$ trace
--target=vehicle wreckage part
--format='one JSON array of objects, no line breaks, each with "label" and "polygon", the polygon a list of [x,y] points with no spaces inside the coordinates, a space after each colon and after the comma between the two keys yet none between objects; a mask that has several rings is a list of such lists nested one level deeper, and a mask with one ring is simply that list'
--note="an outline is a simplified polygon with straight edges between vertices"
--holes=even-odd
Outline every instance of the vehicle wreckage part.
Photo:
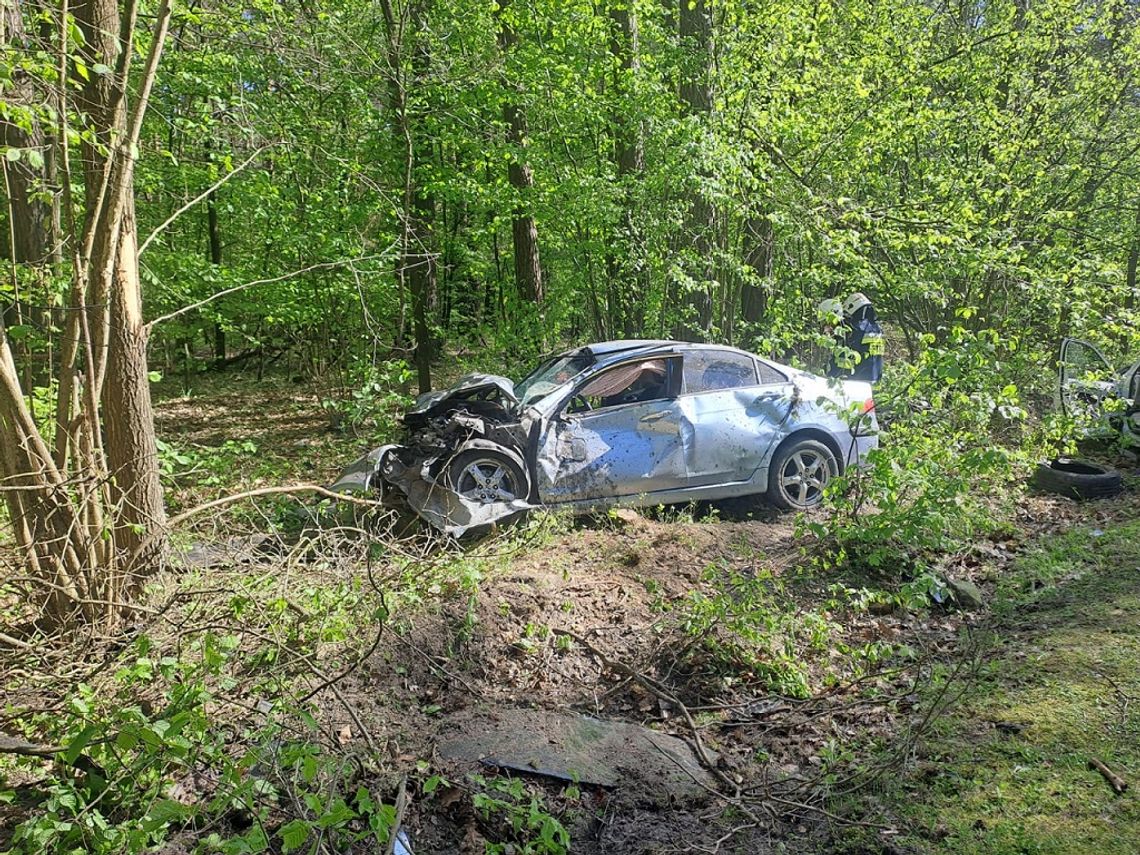
[{"label": "vehicle wreckage part", "polygon": [[1124,487],[1120,473],[1088,461],[1060,458],[1055,460],[1039,463],[1030,483],[1040,490],[1079,500],[1085,500],[1111,497],[1120,493]]},{"label": "vehicle wreckage part", "polygon": [[470,449],[454,456],[447,464],[444,474],[444,484],[466,499],[484,504],[499,502],[509,502],[519,499],[525,500],[528,493],[527,479],[523,467],[506,454],[484,449]]},{"label": "vehicle wreckage part", "polygon": [[836,455],[827,445],[818,440],[806,438],[797,440],[793,438],[777,451],[770,470],[768,498],[773,504],[786,509],[805,509],[815,506],[822,500],[824,489],[839,472]]}]

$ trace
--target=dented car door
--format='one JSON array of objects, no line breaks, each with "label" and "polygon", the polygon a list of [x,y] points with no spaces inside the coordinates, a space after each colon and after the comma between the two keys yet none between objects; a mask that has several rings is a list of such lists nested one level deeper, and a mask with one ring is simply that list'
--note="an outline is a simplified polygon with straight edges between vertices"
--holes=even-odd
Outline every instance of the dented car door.
[{"label": "dented car door", "polygon": [[[650,400],[625,400],[625,395],[645,394],[645,386],[638,393],[638,364],[624,365],[586,381],[564,405],[560,413],[549,421],[537,447],[536,473],[539,495],[544,502],[571,502],[606,497],[631,496],[681,488],[687,484],[684,451],[693,430],[673,392],[680,380],[673,370],[678,360],[660,360],[650,366],[661,373],[643,375],[659,381],[660,389],[649,393]],[[621,378],[612,388],[606,388],[605,376]]]},{"label": "dented car door", "polygon": [[685,451],[689,486],[737,483],[751,480],[759,469],[766,466],[772,448],[782,435],[780,429],[791,405],[794,388],[785,376],[772,370],[760,372],[754,360],[738,352],[708,348],[684,354],[684,387],[680,401],[687,421],[693,425],[693,436]]},{"label": "dented car door", "polygon": [[1110,364],[1098,348],[1084,340],[1065,338],[1061,345],[1059,357],[1058,382],[1058,393],[1060,408],[1065,415],[1091,422],[1103,421],[1107,428],[1107,415],[1104,409],[1106,401],[1115,395],[1114,372]]}]

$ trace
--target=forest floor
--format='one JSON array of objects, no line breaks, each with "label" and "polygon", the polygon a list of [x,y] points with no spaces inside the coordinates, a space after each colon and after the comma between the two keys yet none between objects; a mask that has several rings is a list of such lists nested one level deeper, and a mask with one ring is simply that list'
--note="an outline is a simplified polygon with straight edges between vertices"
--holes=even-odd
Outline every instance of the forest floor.
[{"label": "forest floor", "polygon": [[[155,602],[176,603],[144,628],[158,648],[183,650],[202,628],[221,634],[235,653],[210,714],[228,732],[262,734],[256,766],[275,792],[263,826],[272,849],[298,815],[312,820],[308,841],[332,846],[339,827],[321,825],[280,740],[309,720],[310,738],[342,771],[333,787],[404,804],[398,821],[414,853],[558,852],[564,827],[573,853],[730,852],[1125,852],[1140,835],[1135,789],[1119,794],[1088,763],[1094,756],[1134,786],[1140,769],[1140,494],[1132,478],[1125,496],[1088,505],[1032,494],[1019,499],[1014,526],[961,552],[934,558],[941,575],[976,585],[982,601],[971,608],[926,603],[924,581],[816,567],[811,541],[798,536],[794,518],[750,503],[573,518],[547,515],[463,549],[414,534],[380,542],[351,526],[313,536],[298,528],[293,510],[275,499],[201,522],[177,537],[183,570],[153,592]],[[331,431],[320,393],[300,384],[227,379],[216,387],[160,401],[157,418],[176,508],[231,492],[284,483],[325,482],[370,443]],[[206,803],[219,784],[197,770],[172,782],[182,801]],[[194,851],[202,833],[186,828],[162,852]],[[52,705],[27,684],[9,703]],[[276,739],[263,735],[280,712]]]}]

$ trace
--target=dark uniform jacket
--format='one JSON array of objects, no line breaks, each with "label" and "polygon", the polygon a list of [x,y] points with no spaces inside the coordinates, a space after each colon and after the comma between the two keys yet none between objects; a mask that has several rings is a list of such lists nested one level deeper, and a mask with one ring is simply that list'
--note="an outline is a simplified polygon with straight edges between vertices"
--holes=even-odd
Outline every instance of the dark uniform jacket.
[{"label": "dark uniform jacket", "polygon": [[873,306],[866,306],[844,321],[844,338],[840,353],[832,357],[827,373],[831,377],[875,383],[881,378],[883,369],[884,341],[882,327],[878,324]]}]

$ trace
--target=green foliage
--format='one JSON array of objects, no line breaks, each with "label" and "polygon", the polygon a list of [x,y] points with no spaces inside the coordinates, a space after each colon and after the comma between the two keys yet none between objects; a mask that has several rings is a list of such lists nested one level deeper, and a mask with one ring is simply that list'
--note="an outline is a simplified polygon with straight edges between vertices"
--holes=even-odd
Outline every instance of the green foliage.
[{"label": "green foliage", "polygon": [[258,447],[256,443],[248,440],[227,440],[219,447],[202,446],[180,447],[173,443],[156,440],[161,474],[172,483],[215,486],[232,484],[233,473],[237,467],[247,465],[256,458]]},{"label": "green foliage", "polygon": [[474,807],[486,824],[502,830],[505,840],[487,843],[486,855],[507,855],[512,852],[521,855],[567,855],[571,843],[569,833],[559,820],[546,811],[544,798],[540,791],[529,787],[519,778],[487,778],[475,775],[470,778],[477,789],[472,796]]},{"label": "green foliage", "polygon": [[[133,642],[133,657],[115,673],[111,695],[81,684],[58,717],[42,716],[28,722],[65,747],[60,764],[38,786],[43,795],[35,814],[15,828],[11,852],[125,853],[149,850],[180,830],[199,831],[202,852],[239,853],[267,851],[275,838],[284,852],[296,851],[317,834],[343,847],[366,841],[377,847],[386,843],[396,813],[366,787],[354,782],[355,767],[321,750],[316,740],[316,723],[304,709],[277,708],[265,725],[242,732],[236,753],[232,735],[215,720],[212,707],[216,700],[214,686],[229,690],[235,683],[231,670],[240,645],[237,636],[205,633],[195,638],[180,657],[161,654],[145,636]],[[309,724],[311,739],[296,739],[297,728],[281,726],[293,716]],[[300,813],[274,830],[273,819],[286,804]],[[249,829],[243,832],[209,831],[222,821]],[[198,792],[200,778],[213,782]]]},{"label": "green foliage", "polygon": [[340,397],[324,399],[321,403],[336,427],[357,432],[365,428],[371,437],[390,437],[395,428],[396,420],[412,401],[406,392],[414,378],[414,371],[402,359],[378,364],[367,362],[352,365],[347,394]]},{"label": "green foliage", "polygon": [[829,488],[830,511],[825,519],[803,517],[798,525],[820,539],[825,550],[821,560],[828,566],[851,565],[894,576],[921,573],[932,555],[954,549],[976,537],[997,531],[1007,524],[1016,482],[1028,463],[1044,457],[1056,439],[1048,425],[1029,425],[1019,389],[1005,379],[1019,371],[1017,340],[1003,338],[993,331],[973,332],[958,326],[946,333],[947,343],[941,346],[930,340],[915,366],[902,366],[876,397],[882,404],[884,429],[878,449],[869,453],[865,469],[850,469]]},{"label": "green foliage", "polygon": [[771,691],[790,697],[806,697],[811,693],[804,655],[812,651],[820,652],[827,649],[836,626],[824,612],[796,612],[787,610],[783,580],[769,572],[749,574],[723,566],[713,565],[704,570],[703,579],[713,592],[692,591],[677,608],[679,625],[693,643],[688,654],[690,661],[699,667],[710,665],[727,682],[759,682]]}]

